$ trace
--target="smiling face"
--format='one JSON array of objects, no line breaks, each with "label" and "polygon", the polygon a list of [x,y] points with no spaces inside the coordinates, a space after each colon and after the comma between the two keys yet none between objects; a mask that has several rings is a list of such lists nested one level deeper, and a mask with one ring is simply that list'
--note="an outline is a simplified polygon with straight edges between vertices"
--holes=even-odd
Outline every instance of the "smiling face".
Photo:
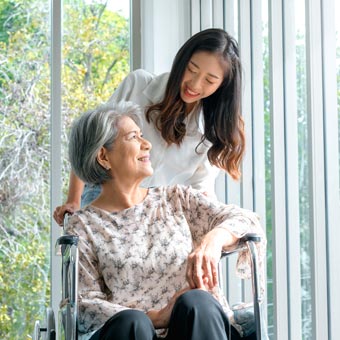
[{"label": "smiling face", "polygon": [[195,104],[200,100],[209,96],[215,92],[223,82],[225,71],[221,64],[220,58],[215,54],[207,52],[198,52],[193,54],[187,66],[182,79],[180,95],[182,100],[186,103],[188,109],[192,109]]},{"label": "smiling face", "polygon": [[132,119],[128,117],[122,117],[117,124],[118,132],[117,138],[114,142],[111,150],[102,148],[98,156],[98,160],[105,168],[109,168],[112,176],[115,180],[122,181],[126,180],[139,181],[153,174],[153,170],[151,165],[150,158],[151,143],[142,137],[140,129]]}]

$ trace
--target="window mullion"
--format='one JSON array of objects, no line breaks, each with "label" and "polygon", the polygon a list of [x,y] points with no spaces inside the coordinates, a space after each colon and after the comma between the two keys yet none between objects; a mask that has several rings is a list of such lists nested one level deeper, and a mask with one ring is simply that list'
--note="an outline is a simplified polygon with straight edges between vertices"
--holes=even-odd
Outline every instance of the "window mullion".
[{"label": "window mullion", "polygon": [[323,87],[324,130],[325,154],[325,169],[326,211],[327,242],[328,274],[328,296],[329,340],[335,340],[340,332],[340,325],[338,317],[340,314],[340,305],[336,302],[340,300],[340,271],[335,269],[339,263],[339,254],[338,250],[340,237],[340,228],[337,226],[340,220],[339,199],[339,155],[338,138],[339,134],[338,127],[337,97],[336,60],[336,47],[335,24],[335,5],[334,0],[322,0],[322,27]]},{"label": "window mullion", "polygon": [[[51,152],[51,166],[50,170],[51,174],[51,204],[50,208],[51,216],[51,247],[50,251],[51,259],[50,263],[51,279],[51,303],[53,311],[58,311],[61,298],[61,260],[59,256],[55,255],[54,246],[60,234],[60,228],[53,219],[53,211],[55,207],[61,204],[62,191],[61,168],[61,147],[62,143],[61,138],[62,135],[61,130],[61,56],[62,16],[62,5],[61,0],[56,0],[51,2],[51,110],[51,127],[50,125],[51,144],[50,148]],[[58,337],[58,326],[57,329],[56,339]]]},{"label": "window mullion", "polygon": [[269,42],[270,72],[271,130],[272,194],[272,239],[273,273],[273,302],[275,307],[274,312],[274,327],[277,340],[284,340],[289,338],[288,325],[288,302],[287,267],[286,203],[286,162],[285,158],[284,103],[283,52],[283,24],[282,19],[283,13],[282,6],[282,0],[270,0],[268,17],[269,19]]},{"label": "window mullion", "polygon": [[310,225],[311,272],[312,316],[312,332],[314,339],[328,339],[327,298],[327,273],[326,250],[325,207],[324,137],[323,133],[324,129],[323,113],[322,63],[321,38],[321,13],[320,0],[311,0],[306,2],[306,44],[307,76],[307,103],[308,125],[309,182]]}]

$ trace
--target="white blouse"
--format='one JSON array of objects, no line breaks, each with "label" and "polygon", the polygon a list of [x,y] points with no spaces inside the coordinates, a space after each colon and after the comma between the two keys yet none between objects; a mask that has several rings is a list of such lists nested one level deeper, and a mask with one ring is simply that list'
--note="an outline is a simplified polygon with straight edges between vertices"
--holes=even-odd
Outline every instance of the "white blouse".
[{"label": "white blouse", "polygon": [[[152,143],[151,158],[154,174],[143,181],[142,186],[147,187],[177,184],[190,185],[199,190],[205,191],[214,196],[214,188],[215,180],[220,170],[216,167],[211,165],[207,157],[207,152],[212,143],[206,141],[196,149],[200,142],[204,132],[204,124],[203,111],[196,114],[190,114],[186,122],[187,129],[187,133],[183,141],[180,146],[173,144],[169,146],[161,136],[160,132],[153,125],[148,123],[144,114],[141,118],[143,126],[141,127],[144,137]],[[164,95],[169,73],[155,76],[144,70],[140,69],[130,73],[121,83],[109,100],[109,102],[122,100],[131,101],[145,108],[153,104],[161,101]]]},{"label": "white blouse", "polygon": [[[176,185],[167,187],[151,188],[143,202],[130,208],[117,212],[108,212],[92,206],[88,206],[76,212],[69,220],[66,231],[79,236],[79,284],[78,288],[79,314],[79,330],[85,333],[98,329],[111,317],[119,311],[130,308],[146,311],[153,309],[160,309],[165,306],[175,292],[188,286],[185,275],[187,258],[194,246],[199,244],[205,234],[214,228],[225,228],[238,238],[249,232],[263,233],[256,213],[231,205],[226,205],[210,198],[190,187]],[[237,269],[241,277],[250,277],[251,273],[248,251],[239,254]],[[261,269],[265,250],[265,242],[258,244]],[[225,299],[220,291],[211,293],[226,307]]]}]

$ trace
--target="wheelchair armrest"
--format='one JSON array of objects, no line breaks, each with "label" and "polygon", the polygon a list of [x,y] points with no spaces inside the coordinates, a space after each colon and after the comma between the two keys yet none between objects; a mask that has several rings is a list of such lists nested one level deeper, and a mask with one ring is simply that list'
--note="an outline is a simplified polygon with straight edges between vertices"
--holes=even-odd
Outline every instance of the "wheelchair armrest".
[{"label": "wheelchair armrest", "polygon": [[261,241],[261,235],[254,233],[248,233],[244,235],[240,240],[240,242],[244,242],[244,243],[248,241],[259,242]]},{"label": "wheelchair armrest", "polygon": [[222,251],[221,254],[221,258],[226,257],[230,255],[246,249],[246,246],[247,242],[254,242],[256,243],[261,241],[261,237],[259,234],[253,233],[248,233],[243,236],[243,237],[239,239],[239,242],[237,246],[233,249],[229,251]]}]

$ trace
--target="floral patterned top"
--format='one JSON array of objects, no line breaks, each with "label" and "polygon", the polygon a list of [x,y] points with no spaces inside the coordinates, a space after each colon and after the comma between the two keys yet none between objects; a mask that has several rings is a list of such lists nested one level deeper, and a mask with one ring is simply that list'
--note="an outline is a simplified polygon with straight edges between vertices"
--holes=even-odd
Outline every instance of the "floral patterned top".
[{"label": "floral patterned top", "polygon": [[[79,276],[78,291],[79,313],[79,330],[84,333],[98,329],[115,313],[130,308],[146,311],[163,308],[176,291],[188,286],[185,275],[187,257],[194,247],[199,244],[204,235],[213,228],[226,228],[239,239],[247,232],[263,233],[256,214],[233,205],[226,205],[207,197],[200,192],[190,187],[177,185],[165,187],[150,188],[144,202],[119,212],[108,212],[90,205],[75,213],[69,220],[66,231],[79,236]],[[242,277],[250,277],[250,264],[246,250],[239,255],[237,268]],[[263,257],[264,249],[260,242],[258,248]],[[223,305],[223,298],[219,293],[218,298]]]}]

